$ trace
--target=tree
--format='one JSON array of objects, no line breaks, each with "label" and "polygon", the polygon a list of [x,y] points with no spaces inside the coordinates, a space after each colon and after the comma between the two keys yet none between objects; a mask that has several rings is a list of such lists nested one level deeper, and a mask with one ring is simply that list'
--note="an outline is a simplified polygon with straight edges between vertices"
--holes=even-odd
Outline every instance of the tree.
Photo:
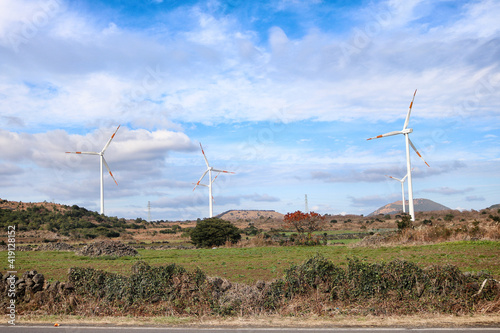
[{"label": "tree", "polygon": [[199,220],[195,228],[190,232],[191,240],[197,247],[209,247],[222,245],[229,241],[234,244],[238,242],[241,238],[240,230],[228,221],[223,220],[219,218],[208,218],[203,220]]},{"label": "tree", "polygon": [[324,217],[319,214],[314,212],[304,213],[300,211],[295,212],[286,214],[284,217],[284,222],[286,227],[292,227],[301,235],[307,232],[309,237],[313,233],[311,232],[322,230],[324,223]]}]

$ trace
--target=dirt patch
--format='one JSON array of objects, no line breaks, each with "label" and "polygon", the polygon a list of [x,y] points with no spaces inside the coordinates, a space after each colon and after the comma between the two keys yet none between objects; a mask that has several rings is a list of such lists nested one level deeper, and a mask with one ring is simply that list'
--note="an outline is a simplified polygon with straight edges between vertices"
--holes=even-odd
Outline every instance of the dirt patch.
[{"label": "dirt patch", "polygon": [[118,241],[105,240],[101,241],[98,241],[85,246],[80,250],[74,253],[80,255],[93,257],[104,256],[113,256],[117,257],[128,256],[134,256],[138,254],[137,250],[130,246]]}]

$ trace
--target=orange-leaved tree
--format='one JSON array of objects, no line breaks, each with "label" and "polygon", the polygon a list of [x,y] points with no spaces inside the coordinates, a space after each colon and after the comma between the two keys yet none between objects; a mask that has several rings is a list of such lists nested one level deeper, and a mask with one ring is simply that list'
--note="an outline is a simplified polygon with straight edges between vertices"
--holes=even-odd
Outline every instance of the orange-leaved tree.
[{"label": "orange-leaved tree", "polygon": [[324,217],[317,213],[313,212],[304,213],[300,211],[295,212],[286,214],[284,217],[284,222],[286,227],[293,227],[298,233],[302,235],[307,232],[310,237],[312,232],[321,230],[324,225]]}]

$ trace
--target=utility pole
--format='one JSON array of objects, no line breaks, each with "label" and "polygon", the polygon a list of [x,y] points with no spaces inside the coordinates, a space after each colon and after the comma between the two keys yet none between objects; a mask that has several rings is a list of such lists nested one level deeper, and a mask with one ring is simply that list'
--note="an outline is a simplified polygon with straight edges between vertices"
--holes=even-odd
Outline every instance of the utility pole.
[{"label": "utility pole", "polygon": [[148,222],[151,222],[151,208],[150,201],[148,201]]}]

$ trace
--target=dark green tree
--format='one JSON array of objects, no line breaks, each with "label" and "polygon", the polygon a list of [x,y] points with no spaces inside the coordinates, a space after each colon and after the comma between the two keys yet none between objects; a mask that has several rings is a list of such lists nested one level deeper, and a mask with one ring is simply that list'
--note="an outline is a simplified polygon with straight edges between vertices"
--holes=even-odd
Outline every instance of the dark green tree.
[{"label": "dark green tree", "polygon": [[229,241],[234,244],[238,242],[241,238],[240,230],[228,221],[223,220],[219,218],[209,218],[198,221],[196,227],[190,232],[191,240],[197,247],[209,247],[222,245]]}]

